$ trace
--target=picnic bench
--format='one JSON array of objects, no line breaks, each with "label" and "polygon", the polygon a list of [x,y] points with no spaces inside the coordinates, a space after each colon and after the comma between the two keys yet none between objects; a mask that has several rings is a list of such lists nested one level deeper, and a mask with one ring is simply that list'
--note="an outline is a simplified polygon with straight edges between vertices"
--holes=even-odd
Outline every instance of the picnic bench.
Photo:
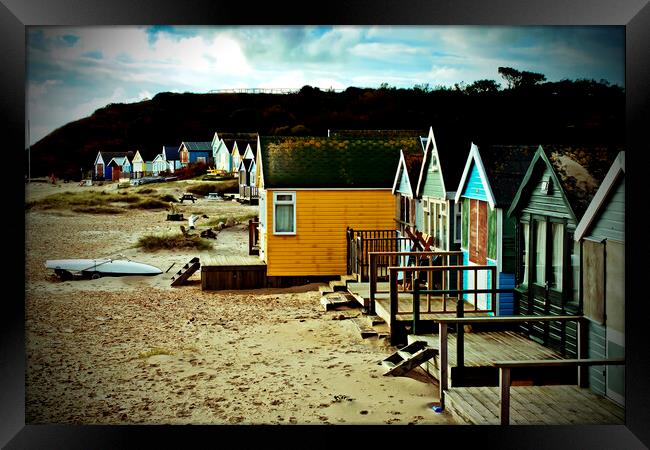
[{"label": "picnic bench", "polygon": [[193,204],[197,199],[197,197],[193,194],[189,193],[185,193],[180,196],[179,201],[181,203],[183,203],[184,200],[191,200]]}]

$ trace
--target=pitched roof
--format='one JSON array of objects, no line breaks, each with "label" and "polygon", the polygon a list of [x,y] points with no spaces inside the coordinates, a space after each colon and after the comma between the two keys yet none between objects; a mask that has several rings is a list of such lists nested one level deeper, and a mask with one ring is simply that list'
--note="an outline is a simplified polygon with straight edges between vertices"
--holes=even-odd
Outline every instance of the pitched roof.
[{"label": "pitched roof", "polygon": [[185,141],[181,143],[183,144],[188,151],[192,152],[193,151],[212,151],[211,142],[189,142]]},{"label": "pitched roof", "polygon": [[532,145],[483,145],[479,147],[472,142],[470,152],[467,158],[464,171],[458,186],[455,198],[458,202],[469,179],[471,166],[476,166],[484,181],[488,201],[492,207],[509,208],[526,173],[538,146]]},{"label": "pitched roof", "polygon": [[109,163],[111,159],[121,157],[127,157],[127,152],[108,152],[100,151],[101,154],[105,164]]},{"label": "pitched roof", "polygon": [[622,148],[615,147],[595,146],[542,145],[541,146],[551,164],[578,222],[582,217],[619,152]]},{"label": "pitched roof", "polygon": [[282,187],[295,188],[391,188],[395,177],[395,172],[400,156],[400,149],[413,152],[422,150],[419,137],[360,138],[292,137],[261,137],[261,153],[265,187],[270,188]]},{"label": "pitched roof", "polygon": [[163,146],[163,151],[165,155],[165,159],[171,161],[180,159],[179,152],[179,147],[177,146]]},{"label": "pitched roof", "polygon": [[423,153],[419,150],[410,150],[402,150],[395,181],[393,187],[393,194],[399,186],[400,180],[399,176],[403,169],[405,169],[408,177],[411,192],[416,199],[418,196],[416,192],[418,180],[423,161]]},{"label": "pitched roof", "polygon": [[254,161],[251,159],[244,159],[240,162],[240,166],[239,169],[241,170],[242,166],[246,172],[249,172],[251,169],[252,164],[253,166]]},{"label": "pitched roof", "polygon": [[[463,171],[467,158],[466,149],[471,146],[471,141],[465,141],[457,136],[439,132],[433,133],[433,127],[431,127],[425,145],[425,151],[423,164],[418,175],[420,180],[416,179],[415,183],[419,183],[417,196],[420,197],[427,176],[429,176],[427,170],[433,149],[434,144],[437,152],[438,160],[445,189],[448,193],[455,192],[460,182]],[[432,140],[429,144],[429,136]]]},{"label": "pitched roof", "polygon": [[600,186],[594,195],[592,200],[576,227],[574,238],[578,242],[587,233],[599,212],[606,204],[610,194],[615,187],[618,180],[625,176],[625,151],[620,151],[618,155],[607,173]]},{"label": "pitched roof", "polygon": [[537,148],[537,145],[492,145],[479,147],[480,156],[497,206],[502,207],[509,207],[528,168]]},{"label": "pitched roof", "polygon": [[107,165],[109,165],[114,161],[117,165],[122,166],[123,166],[127,163],[129,163],[128,158],[125,156],[119,156],[111,158]]}]

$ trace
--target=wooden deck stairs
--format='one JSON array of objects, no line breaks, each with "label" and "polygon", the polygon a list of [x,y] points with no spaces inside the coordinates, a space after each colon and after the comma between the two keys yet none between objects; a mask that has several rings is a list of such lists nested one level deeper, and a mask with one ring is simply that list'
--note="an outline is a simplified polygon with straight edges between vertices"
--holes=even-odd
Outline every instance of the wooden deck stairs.
[{"label": "wooden deck stairs", "polygon": [[190,276],[196,272],[200,267],[200,262],[198,257],[194,257],[187,263],[172,277],[172,281],[171,286],[179,286],[184,284]]},{"label": "wooden deck stairs", "polygon": [[403,375],[422,364],[435,357],[438,353],[437,349],[429,347],[425,341],[415,341],[399,350],[382,361],[382,365],[389,370],[383,376],[399,376]]}]

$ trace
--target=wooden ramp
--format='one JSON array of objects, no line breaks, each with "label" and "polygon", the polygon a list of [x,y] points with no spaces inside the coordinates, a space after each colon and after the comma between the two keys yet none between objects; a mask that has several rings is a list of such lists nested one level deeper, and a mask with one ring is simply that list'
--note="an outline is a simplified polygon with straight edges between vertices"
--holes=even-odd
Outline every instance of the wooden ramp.
[{"label": "wooden ramp", "polygon": [[182,285],[186,282],[188,278],[200,268],[200,263],[198,257],[194,257],[186,264],[172,277],[172,281],[171,286],[175,286],[174,287]]},{"label": "wooden ramp", "polygon": [[[595,424],[624,424],[624,409],[609,400],[594,394],[587,388],[580,388],[576,386],[556,385],[558,386],[512,386],[510,401],[510,423],[514,425],[572,425]],[[459,387],[449,389],[446,393],[447,410],[462,420],[477,425],[500,425],[500,391],[498,387]]]}]

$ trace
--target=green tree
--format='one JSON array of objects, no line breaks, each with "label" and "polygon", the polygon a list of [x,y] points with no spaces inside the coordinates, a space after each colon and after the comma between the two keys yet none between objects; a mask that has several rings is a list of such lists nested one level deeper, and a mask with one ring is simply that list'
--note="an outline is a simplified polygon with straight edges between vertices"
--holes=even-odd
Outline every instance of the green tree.
[{"label": "green tree", "polygon": [[500,86],[496,81],[487,79],[478,80],[471,84],[466,87],[466,92],[471,94],[482,93],[494,93],[499,91]]},{"label": "green tree", "polygon": [[499,67],[498,72],[505,80],[509,89],[530,86],[540,83],[546,80],[545,75],[538,73],[526,71],[519,71],[513,68],[507,67]]}]

